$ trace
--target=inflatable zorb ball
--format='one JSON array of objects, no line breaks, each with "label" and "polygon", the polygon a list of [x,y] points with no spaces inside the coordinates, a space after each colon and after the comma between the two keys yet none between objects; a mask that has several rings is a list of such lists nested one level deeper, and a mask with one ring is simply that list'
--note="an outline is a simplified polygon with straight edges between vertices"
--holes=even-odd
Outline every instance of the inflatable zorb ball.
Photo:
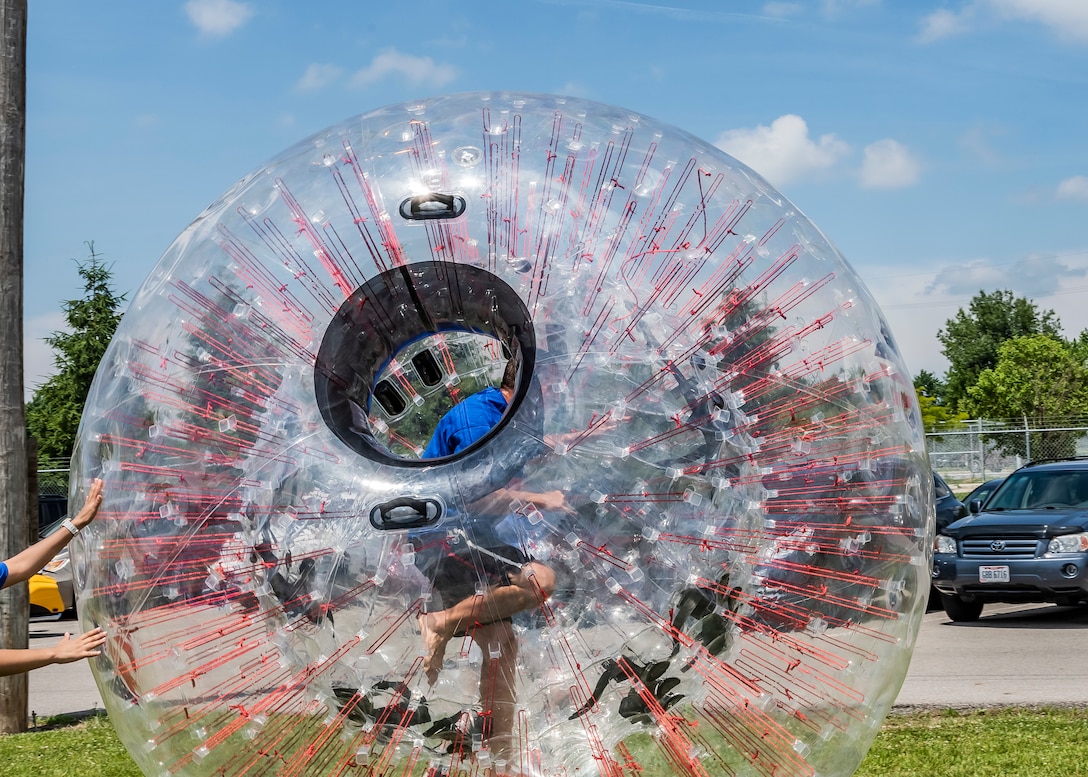
[{"label": "inflatable zorb ball", "polygon": [[[93,476],[105,479],[104,510],[77,542],[75,571],[82,624],[108,630],[107,650],[92,666],[116,731],[148,775],[637,775],[847,775],[858,765],[902,684],[926,601],[932,486],[911,380],[876,304],[845,261],[803,214],[752,171],[704,141],[632,112],[573,98],[497,93],[442,97],[375,110],[314,135],[241,180],[183,231],[136,294],[97,373],[74,458],[73,501]],[[487,397],[501,419],[449,450],[426,451],[440,417]]]}]

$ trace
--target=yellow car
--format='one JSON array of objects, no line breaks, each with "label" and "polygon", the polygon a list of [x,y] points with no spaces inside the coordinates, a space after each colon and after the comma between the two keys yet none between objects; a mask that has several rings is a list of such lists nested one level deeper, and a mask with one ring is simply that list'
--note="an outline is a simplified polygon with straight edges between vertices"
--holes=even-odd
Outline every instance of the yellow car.
[{"label": "yellow car", "polygon": [[[66,546],[37,573],[29,579],[30,616],[31,620],[56,620],[65,615],[75,616],[75,601],[69,554],[69,550]],[[55,521],[41,530],[40,536],[45,537],[56,531],[65,516],[62,515],[60,520]]]},{"label": "yellow car", "polygon": [[59,619],[67,608],[61,594],[60,587],[54,578],[41,574],[35,574],[29,580],[30,617],[35,620],[52,620]]}]

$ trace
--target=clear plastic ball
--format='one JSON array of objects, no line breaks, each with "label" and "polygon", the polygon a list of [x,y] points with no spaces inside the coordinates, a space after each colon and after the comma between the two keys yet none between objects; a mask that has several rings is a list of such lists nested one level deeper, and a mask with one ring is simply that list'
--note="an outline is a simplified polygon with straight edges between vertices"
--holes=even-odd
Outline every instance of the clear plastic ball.
[{"label": "clear plastic ball", "polygon": [[[574,98],[498,92],[439,97],[367,112],[305,140],[238,182],[179,235],[135,296],[93,382],[73,462],[73,500],[93,476],[105,479],[105,506],[75,547],[78,608],[85,626],[103,625],[110,641],[92,668],[120,738],[148,775],[455,774],[566,775],[627,774],[847,775],[859,764],[904,678],[927,596],[932,485],[911,380],[878,306],[843,257],[801,212],[748,167],[683,131],[626,110]],[[498,385],[509,362],[518,373],[499,424],[462,451],[425,455],[438,418],[468,397]]]}]

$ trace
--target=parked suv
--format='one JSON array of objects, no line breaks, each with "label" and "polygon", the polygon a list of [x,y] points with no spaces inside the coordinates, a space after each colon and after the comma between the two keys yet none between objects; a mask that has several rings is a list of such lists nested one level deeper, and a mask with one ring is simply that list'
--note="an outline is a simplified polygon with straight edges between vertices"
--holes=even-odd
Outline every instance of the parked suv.
[{"label": "parked suv", "polygon": [[936,531],[939,532],[954,521],[966,516],[967,512],[965,504],[956,498],[951,488],[936,471],[933,471],[935,511],[936,515]]},{"label": "parked suv", "polygon": [[1008,476],[984,503],[984,510],[953,522],[936,535],[934,549],[933,583],[940,595],[942,606],[953,621],[977,621],[986,602],[1047,602],[1065,605],[1088,603],[1088,458],[1031,463]]}]

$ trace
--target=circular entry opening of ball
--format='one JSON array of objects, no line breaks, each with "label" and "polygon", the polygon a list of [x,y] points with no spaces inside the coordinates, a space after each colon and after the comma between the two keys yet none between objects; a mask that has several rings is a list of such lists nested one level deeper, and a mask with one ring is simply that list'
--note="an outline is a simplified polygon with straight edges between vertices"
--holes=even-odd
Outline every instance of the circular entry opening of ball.
[{"label": "circular entry opening of ball", "polygon": [[[526,396],[535,363],[535,340],[531,318],[518,294],[495,275],[477,267],[436,262],[426,262],[391,268],[359,287],[341,306],[325,331],[315,367],[315,391],[323,420],[342,442],[367,459],[407,466],[427,465],[458,458],[497,435]],[[484,411],[472,412],[471,424],[488,423],[466,444],[436,434],[444,417],[476,406]]]},{"label": "circular entry opening of ball", "polygon": [[[435,459],[453,455],[496,427],[503,417],[516,388],[519,360],[502,341],[487,334],[460,330],[451,330],[426,336],[405,346],[379,373],[371,394],[366,421],[373,437],[393,454],[404,458]],[[471,431],[471,439],[457,439],[457,430]],[[463,422],[452,424],[465,415]]]}]

